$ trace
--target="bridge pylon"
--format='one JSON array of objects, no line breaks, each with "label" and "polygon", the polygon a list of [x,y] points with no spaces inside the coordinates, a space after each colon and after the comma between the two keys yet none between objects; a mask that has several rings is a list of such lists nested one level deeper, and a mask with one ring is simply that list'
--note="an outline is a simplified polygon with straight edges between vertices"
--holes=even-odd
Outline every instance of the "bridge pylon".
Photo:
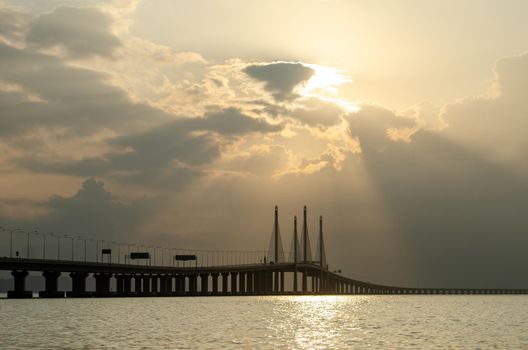
[{"label": "bridge pylon", "polygon": [[280,232],[278,217],[278,208],[279,207],[275,206],[274,219],[274,223],[267,256],[267,261],[271,263],[271,262],[276,263],[281,263],[285,262],[283,245],[281,237]]},{"label": "bridge pylon", "polygon": [[307,208],[308,207],[304,206],[303,211],[303,224],[301,242],[301,252],[302,260],[300,260],[304,263],[311,263],[312,261],[312,257],[310,241],[308,232],[307,217]]}]

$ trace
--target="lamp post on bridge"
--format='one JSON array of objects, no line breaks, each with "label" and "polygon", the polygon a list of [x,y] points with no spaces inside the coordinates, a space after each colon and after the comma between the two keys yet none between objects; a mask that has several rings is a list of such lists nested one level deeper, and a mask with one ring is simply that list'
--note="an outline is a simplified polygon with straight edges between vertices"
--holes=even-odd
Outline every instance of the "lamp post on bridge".
[{"label": "lamp post on bridge", "polygon": [[33,231],[27,231],[27,247],[26,256],[29,260],[30,254],[30,234],[33,233],[37,234],[39,233],[35,230]]},{"label": "lamp post on bridge", "polygon": [[83,238],[82,238],[79,236],[75,237],[79,240],[85,241],[84,242],[84,262],[88,261],[87,260],[87,239]]},{"label": "lamp post on bridge", "polygon": [[52,234],[52,235],[57,237],[57,260],[60,260],[60,236],[61,238],[60,234]]},{"label": "lamp post on bridge", "polygon": [[64,235],[64,238],[70,238],[71,240],[71,261],[74,261],[74,242],[75,236],[71,235],[72,236]]},{"label": "lamp post on bridge", "polygon": [[23,232],[22,229],[18,228],[14,229],[8,229],[1,227],[0,227],[3,231],[11,233],[10,234],[10,252],[9,256],[10,258],[12,257],[12,253],[13,237],[13,233],[16,232]]}]

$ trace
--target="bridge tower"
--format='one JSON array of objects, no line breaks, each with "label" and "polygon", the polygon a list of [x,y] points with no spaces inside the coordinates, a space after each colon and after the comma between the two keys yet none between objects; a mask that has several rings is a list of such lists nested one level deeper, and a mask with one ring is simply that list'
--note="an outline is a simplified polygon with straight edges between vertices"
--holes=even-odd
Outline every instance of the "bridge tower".
[{"label": "bridge tower", "polygon": [[[308,264],[312,262],[311,248],[310,243],[308,232],[307,219],[307,209],[304,205],[303,212],[303,225],[301,242],[302,256],[302,264]],[[305,267],[302,272],[302,284],[301,289],[303,293],[306,293],[308,289],[308,279],[307,281],[308,273],[308,269]],[[312,281],[313,283],[313,276]]]},{"label": "bridge tower", "polygon": [[292,241],[291,241],[289,254],[288,261],[296,264],[300,262],[301,260],[301,250],[299,246],[299,241],[297,227],[297,216],[294,216],[294,223]]},{"label": "bridge tower", "polygon": [[301,240],[302,258],[302,262],[305,263],[310,263],[312,260],[311,248],[310,243],[308,232],[307,219],[307,208],[308,207],[304,206],[303,211],[303,221],[302,236]]},{"label": "bridge tower", "polygon": [[293,282],[293,291],[296,292],[298,291],[297,282],[297,263],[301,261],[301,251],[299,245],[298,235],[297,228],[297,216],[294,216],[294,226],[292,239],[290,251],[289,261],[294,263],[295,265],[294,269]]},{"label": "bridge tower", "polygon": [[319,283],[318,288],[319,286],[319,292],[329,292],[328,280],[325,272],[324,271],[327,267],[325,249],[324,241],[323,236],[323,219],[320,215],[319,226],[319,236],[316,254],[316,260],[319,264],[321,269],[320,270]]},{"label": "bridge tower", "polygon": [[268,251],[267,258],[268,262],[279,263],[285,262],[284,253],[280,231],[278,219],[278,208],[279,207],[275,206],[274,219],[274,223]]},{"label": "bridge tower", "polygon": [[319,263],[321,268],[326,268],[327,264],[326,263],[326,258],[324,241],[323,236],[323,218],[324,217],[320,216],[319,225],[319,238],[318,242],[316,255],[316,259]]}]

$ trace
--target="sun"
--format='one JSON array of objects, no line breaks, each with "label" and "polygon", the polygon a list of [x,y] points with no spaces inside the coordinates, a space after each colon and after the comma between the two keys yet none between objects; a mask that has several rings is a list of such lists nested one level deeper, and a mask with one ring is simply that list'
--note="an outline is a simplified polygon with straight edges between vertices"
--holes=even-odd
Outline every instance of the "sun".
[{"label": "sun", "polygon": [[349,112],[355,112],[360,109],[357,104],[351,101],[340,98],[337,97],[339,89],[341,85],[353,82],[352,78],[342,70],[337,68],[315,64],[302,63],[315,71],[311,78],[307,81],[299,92],[303,97],[314,97],[324,101],[333,103],[340,106],[345,110]]},{"label": "sun", "polygon": [[332,95],[336,95],[338,91],[338,87],[343,84],[352,82],[351,77],[347,75],[341,70],[337,68],[313,64],[303,64],[306,66],[313,69],[314,73],[310,79],[309,79],[304,87],[303,92],[311,94],[315,93],[319,93]]}]

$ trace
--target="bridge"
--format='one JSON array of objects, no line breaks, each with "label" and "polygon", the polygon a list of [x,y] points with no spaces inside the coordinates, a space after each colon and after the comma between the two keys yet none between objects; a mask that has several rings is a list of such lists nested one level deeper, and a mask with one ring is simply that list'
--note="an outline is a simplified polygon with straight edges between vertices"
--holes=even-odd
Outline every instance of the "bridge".
[{"label": "bridge", "polygon": [[[87,239],[11,229],[0,228],[9,234],[10,240],[9,257],[0,257],[0,270],[10,271],[14,279],[14,288],[8,292],[8,298],[33,298],[33,291],[26,290],[26,278],[30,272],[41,272],[45,282],[45,289],[39,292],[39,298],[92,297],[201,296],[254,295],[365,294],[418,294],[422,295],[453,294],[528,294],[528,289],[421,288],[394,286],[366,282],[346,277],[335,271],[331,271],[326,263],[326,257],[323,235],[323,220],[320,216],[316,257],[312,260],[307,221],[307,210],[304,206],[302,233],[299,241],[297,229],[297,218],[295,217],[290,251],[284,252],[279,227],[278,208],[275,207],[273,228],[268,251],[197,251],[158,247],[149,247],[125,243],[107,242],[104,249],[100,249],[100,241],[95,240],[96,252],[94,261],[89,261],[87,254]],[[26,256],[22,258],[17,250],[13,257],[13,235],[25,233]],[[30,236],[42,236],[42,253],[40,257],[31,257],[32,247]],[[71,278],[71,291],[58,291],[58,278],[65,273]],[[51,258],[46,248],[46,240],[53,236],[57,241],[56,258]],[[61,247],[64,243],[64,238],[71,240],[70,260],[61,256]],[[84,242],[81,259],[75,259],[75,239]],[[88,291],[86,280],[91,274],[95,280],[95,291]],[[112,249],[107,247],[109,243],[118,248],[117,259],[112,257]],[[123,245],[128,248],[122,262],[121,255]],[[131,246],[144,249],[136,252],[130,251]],[[174,251],[187,253],[172,255]]]}]

